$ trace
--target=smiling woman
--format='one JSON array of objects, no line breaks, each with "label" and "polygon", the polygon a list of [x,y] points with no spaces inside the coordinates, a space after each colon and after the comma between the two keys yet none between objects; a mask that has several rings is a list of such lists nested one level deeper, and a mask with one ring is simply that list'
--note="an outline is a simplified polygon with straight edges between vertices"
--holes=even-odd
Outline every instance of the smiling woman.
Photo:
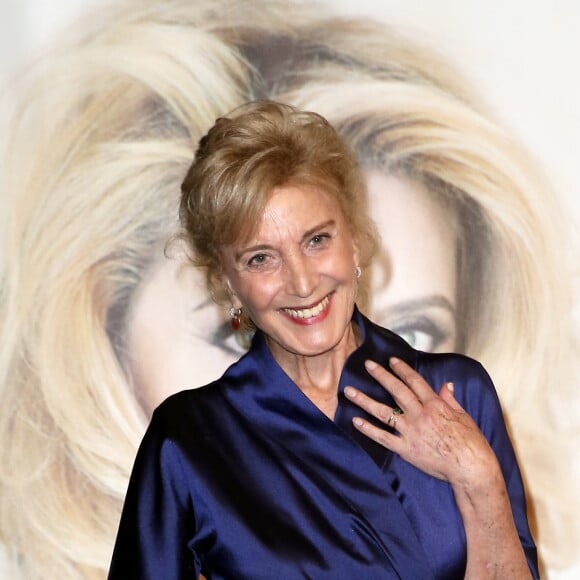
[{"label": "smiling woman", "polygon": [[359,273],[369,262],[375,243],[374,228],[364,207],[364,178],[354,157],[332,126],[320,115],[270,101],[256,101],[218,119],[201,142],[181,188],[180,218],[193,262],[205,270],[208,287],[219,300],[231,303],[235,326],[242,313],[257,330],[249,352],[209,385],[170,396],[155,409],[133,467],[108,579],[113,580],[196,577],[267,578],[275,574],[285,578],[446,578],[483,577],[493,570],[492,578],[538,578],[537,554],[527,521],[523,484],[492,383],[479,364],[461,355],[425,353],[414,349],[393,332],[370,323],[356,308]]}]

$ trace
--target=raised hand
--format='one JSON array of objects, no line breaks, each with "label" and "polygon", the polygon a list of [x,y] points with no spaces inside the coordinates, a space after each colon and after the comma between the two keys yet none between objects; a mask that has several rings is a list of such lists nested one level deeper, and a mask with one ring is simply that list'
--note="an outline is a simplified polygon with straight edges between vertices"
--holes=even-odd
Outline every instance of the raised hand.
[{"label": "raised hand", "polygon": [[353,423],[357,429],[378,443],[398,454],[407,461],[428,474],[461,487],[475,483],[490,469],[500,469],[492,449],[474,421],[454,398],[452,382],[443,385],[439,395],[434,391],[420,374],[400,359],[393,358],[389,360],[391,372],[371,360],[366,362],[367,371],[391,394],[398,406],[394,408],[376,401],[350,385],[345,390],[345,395],[353,402],[383,423],[385,428],[378,427],[359,417],[354,418]]}]

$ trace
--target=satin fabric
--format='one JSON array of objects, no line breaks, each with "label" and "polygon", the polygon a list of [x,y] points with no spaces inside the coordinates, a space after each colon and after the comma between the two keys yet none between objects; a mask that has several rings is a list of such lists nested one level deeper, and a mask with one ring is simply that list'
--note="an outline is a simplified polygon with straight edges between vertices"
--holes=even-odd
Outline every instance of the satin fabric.
[{"label": "satin fabric", "polygon": [[354,319],[361,331],[363,343],[347,360],[339,384],[339,405],[333,422],[304,395],[273,359],[262,334],[257,332],[250,351],[213,384],[173,395],[157,408],[139,450],[128,489],[108,579],[196,579],[200,572],[210,579],[395,579],[463,579],[466,557],[465,532],[449,484],[428,476],[356,431],[350,420],[366,414],[343,397],[344,386],[354,385],[372,397],[392,405],[392,398],[364,370],[365,358],[385,364],[390,356],[398,356],[413,366],[436,388],[449,380],[454,381],[456,397],[477,422],[498,456],[509,492],[516,525],[534,577],[538,577],[536,551],[528,525],[522,481],[493,384],[479,363],[457,354],[427,354],[415,350],[392,332],[375,325],[355,310]]}]

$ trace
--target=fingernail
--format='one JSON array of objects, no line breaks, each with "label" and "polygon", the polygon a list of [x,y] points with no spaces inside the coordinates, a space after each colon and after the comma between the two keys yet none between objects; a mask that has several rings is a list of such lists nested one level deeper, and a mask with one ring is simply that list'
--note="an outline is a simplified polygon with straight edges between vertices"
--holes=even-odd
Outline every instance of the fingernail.
[{"label": "fingernail", "polygon": [[345,395],[350,398],[355,398],[357,394],[355,389],[351,387],[346,387],[344,391]]},{"label": "fingernail", "polygon": [[447,389],[452,393],[454,393],[454,383],[450,381],[448,382],[447,383]]},{"label": "fingernail", "polygon": [[389,360],[390,365],[395,365],[399,363],[400,361],[400,359],[396,357],[391,357]]},{"label": "fingernail", "polygon": [[357,417],[353,419],[353,422],[356,427],[361,427],[363,424],[363,420],[360,418]]},{"label": "fingernail", "polygon": [[365,363],[365,368],[366,366],[367,370],[372,371],[376,369],[378,365],[378,364],[371,360],[366,360]]}]

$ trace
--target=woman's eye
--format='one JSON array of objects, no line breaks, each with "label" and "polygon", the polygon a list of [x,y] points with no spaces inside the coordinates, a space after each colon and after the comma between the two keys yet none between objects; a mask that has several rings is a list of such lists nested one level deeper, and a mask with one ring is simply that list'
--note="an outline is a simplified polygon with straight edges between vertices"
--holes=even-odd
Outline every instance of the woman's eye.
[{"label": "woman's eye", "polygon": [[253,256],[248,260],[248,266],[253,267],[258,267],[262,266],[267,263],[269,257],[265,254],[258,254]]},{"label": "woman's eye", "polygon": [[319,246],[325,244],[330,238],[331,237],[327,234],[323,233],[321,234],[317,234],[313,236],[310,240],[310,245],[313,246]]},{"label": "woman's eye", "polygon": [[436,345],[436,341],[432,335],[426,332],[422,331],[409,329],[404,331],[394,330],[400,336],[414,348],[418,350],[429,352],[433,352]]},{"label": "woman's eye", "polygon": [[448,333],[432,320],[421,319],[402,322],[389,326],[392,330],[406,341],[413,347],[418,350],[429,352],[437,352],[440,347],[445,343],[448,337]]},{"label": "woman's eye", "polygon": [[231,322],[227,321],[220,325],[210,338],[209,342],[218,347],[227,354],[239,357],[249,350],[254,333],[253,331],[241,331],[243,330],[232,331]]}]

